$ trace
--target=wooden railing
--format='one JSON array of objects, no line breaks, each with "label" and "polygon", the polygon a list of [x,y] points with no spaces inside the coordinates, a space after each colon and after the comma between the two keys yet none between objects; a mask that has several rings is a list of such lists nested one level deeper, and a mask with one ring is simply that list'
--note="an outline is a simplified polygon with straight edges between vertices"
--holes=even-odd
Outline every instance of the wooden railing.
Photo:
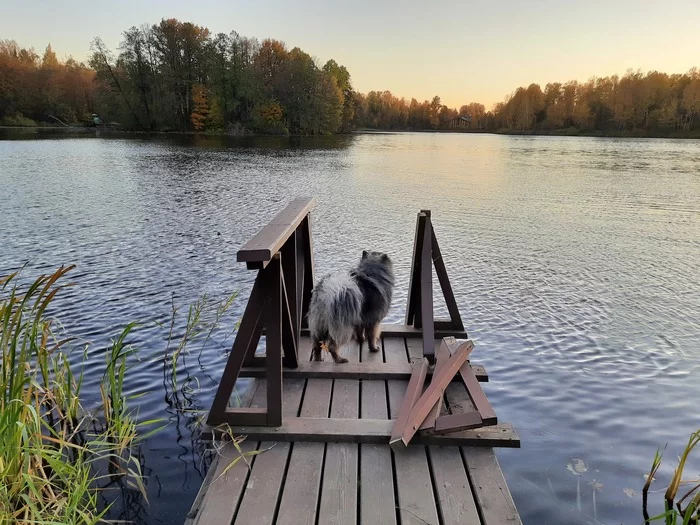
[{"label": "wooden railing", "polygon": [[[314,282],[313,255],[310,212],[315,204],[315,198],[298,198],[293,201],[244,246],[237,254],[237,261],[247,263],[247,267],[258,272],[228,360],[206,423],[213,426],[225,423],[243,425],[280,426],[282,421],[282,364],[290,368],[297,368],[299,361],[298,349],[301,331],[305,326],[309,303]],[[267,380],[267,408],[228,407],[229,400],[243,365],[265,367]],[[264,328],[265,334],[265,357],[254,355]]]},{"label": "wooden railing", "polygon": [[[240,426],[280,426],[282,422],[282,395],[283,364],[294,377],[363,378],[381,379],[410,378],[411,364],[397,367],[391,364],[364,363],[340,365],[325,363],[310,363],[308,355],[299,356],[300,336],[308,335],[307,316],[314,280],[313,249],[310,213],[316,203],[314,198],[298,198],[293,201],[244,246],[237,254],[237,260],[258,272],[206,423],[213,427],[225,423]],[[382,325],[383,337],[423,338],[423,355],[434,363],[435,340],[450,336],[467,338],[432,224],[430,210],[421,210],[417,219],[405,325]],[[229,402],[237,377],[267,378],[267,408],[230,407]],[[449,319],[434,320],[432,269],[433,264],[450,315]],[[263,332],[265,336],[265,356],[256,356],[255,352]]]}]

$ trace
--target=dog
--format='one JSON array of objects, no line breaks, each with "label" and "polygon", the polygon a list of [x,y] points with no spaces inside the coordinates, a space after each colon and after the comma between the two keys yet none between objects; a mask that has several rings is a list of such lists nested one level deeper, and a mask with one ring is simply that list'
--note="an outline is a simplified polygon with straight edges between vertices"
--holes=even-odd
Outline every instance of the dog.
[{"label": "dog", "polygon": [[387,253],[363,251],[359,264],[353,269],[325,275],[313,289],[309,307],[308,321],[312,343],[312,357],[316,362],[321,360],[322,343],[325,343],[335,363],[346,363],[347,359],[341,357],[337,351],[354,336],[360,344],[367,338],[369,350],[373,352],[379,352],[380,323],[387,314],[391,304],[394,285],[393,263]]}]

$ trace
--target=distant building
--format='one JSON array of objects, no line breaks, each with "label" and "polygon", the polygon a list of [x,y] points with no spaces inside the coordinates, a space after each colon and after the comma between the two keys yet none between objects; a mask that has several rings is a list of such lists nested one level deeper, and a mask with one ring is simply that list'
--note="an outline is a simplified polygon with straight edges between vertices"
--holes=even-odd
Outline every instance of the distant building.
[{"label": "distant building", "polygon": [[470,129],[472,119],[471,115],[466,115],[464,116],[458,116],[448,120],[444,124],[445,129]]}]

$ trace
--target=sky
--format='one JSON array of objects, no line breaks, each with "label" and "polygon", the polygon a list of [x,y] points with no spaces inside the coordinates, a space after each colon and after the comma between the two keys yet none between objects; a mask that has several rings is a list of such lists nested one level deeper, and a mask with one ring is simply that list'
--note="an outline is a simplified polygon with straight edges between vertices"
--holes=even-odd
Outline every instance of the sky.
[{"label": "sky", "polygon": [[442,103],[454,108],[470,102],[482,102],[488,109],[521,86],[536,82],[543,87],[550,81],[586,80],[593,76],[623,75],[628,69],[682,73],[700,65],[700,0],[606,0],[570,0],[412,1],[220,0],[117,0],[0,0],[0,39],[10,39],[25,47],[33,47],[41,54],[49,42],[60,58],[88,59],[90,40],[99,35],[111,50],[118,48],[122,32],[130,27],[157,23],[163,18],[176,18],[207,27],[214,33],[235,31],[242,35],[261,39],[269,37],[284,41],[290,49],[298,46],[322,63],[331,58],[348,68],[356,91],[389,90],[396,96],[424,100],[439,94]]}]

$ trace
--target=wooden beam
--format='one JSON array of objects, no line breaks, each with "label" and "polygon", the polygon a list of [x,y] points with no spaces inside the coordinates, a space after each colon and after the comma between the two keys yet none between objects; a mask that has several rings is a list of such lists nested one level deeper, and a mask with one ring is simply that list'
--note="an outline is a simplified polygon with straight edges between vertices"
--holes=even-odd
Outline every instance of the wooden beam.
[{"label": "wooden beam", "polygon": [[471,411],[440,416],[435,420],[434,432],[439,434],[460,431],[475,428],[483,427],[484,423],[480,414],[476,411]]},{"label": "wooden beam", "polygon": [[266,357],[267,379],[267,426],[278,426],[282,424],[282,287],[281,257],[279,253],[274,253],[266,270],[266,281],[268,298],[266,312]]},{"label": "wooden beam", "polygon": [[263,322],[263,311],[266,301],[264,289],[265,285],[263,272],[259,272],[257,276],[242,318],[238,332],[236,336],[210,410],[207,422],[210,426],[224,422],[224,414],[244,361],[250,352],[254,352],[260,337],[260,327]]},{"label": "wooden beam", "polygon": [[237,262],[248,262],[248,268],[260,269],[265,267],[274,254],[278,252],[315,205],[315,198],[296,198],[239,250],[237,256]]},{"label": "wooden beam", "polygon": [[[340,379],[373,380],[409,380],[412,373],[412,367],[410,363],[380,363],[370,362],[337,364],[330,362],[300,361],[298,367],[294,369],[284,369],[284,378],[317,378]],[[263,357],[258,357],[261,361],[260,366],[242,368],[239,377],[260,378],[266,377],[266,371]],[[472,368],[478,380],[484,382],[488,382],[488,373],[482,365],[472,364]],[[432,376],[435,371],[429,369],[427,375]],[[461,381],[460,377],[454,377],[452,381]]]},{"label": "wooden beam", "polygon": [[416,223],[416,227],[414,239],[412,260],[405,321],[406,325],[411,326],[415,325],[420,327],[420,319],[416,324],[416,316],[420,316],[420,312],[419,308],[420,302],[420,277],[421,253],[425,228],[425,215],[418,212]]},{"label": "wooden beam", "polygon": [[444,366],[433,378],[429,387],[412,408],[402,435],[401,441],[407,446],[412,438],[418,430],[430,410],[439,397],[443,395],[445,389],[459,369],[466,361],[468,354],[466,345],[461,345],[459,349],[450,358]]},{"label": "wooden beam", "polygon": [[300,317],[302,329],[308,327],[308,321],[307,316],[313,287],[315,283],[314,271],[314,255],[312,234],[311,221],[311,216],[309,213],[300,226],[300,230],[302,237],[303,268],[304,266],[302,284]]},{"label": "wooden beam", "polygon": [[[383,337],[392,338],[422,338],[423,334],[423,330],[410,325],[398,324],[382,324],[380,327]],[[452,328],[447,328],[446,325],[443,325],[437,324],[434,334],[434,339],[440,340],[442,338],[451,336],[464,339],[468,338],[467,332],[463,330],[459,330]],[[302,328],[301,335],[308,337],[309,333],[308,328]]]},{"label": "wooden beam", "polygon": [[482,419],[484,425],[492,425],[497,424],[497,416],[490,402],[486,396],[468,362],[460,368],[459,373],[463,381],[471,399],[475,407]]},{"label": "wooden beam", "polygon": [[408,421],[409,416],[415,403],[420,397],[422,393],[428,368],[428,361],[424,358],[418,363],[413,365],[413,372],[410,379],[397,416],[394,426],[394,430],[390,440],[390,445],[401,440],[401,437],[404,432],[404,428]]},{"label": "wooden beam", "polygon": [[[234,434],[247,436],[248,440],[273,441],[344,442],[380,444],[387,444],[392,433],[394,421],[389,419],[355,419],[298,417],[286,419],[280,427],[269,427],[233,426],[232,430]],[[443,435],[429,434],[416,434],[410,443],[422,445],[506,447],[520,448],[520,439],[511,424],[502,424]],[[207,435],[212,435],[210,427]]]},{"label": "wooden beam", "polygon": [[[298,347],[300,334],[299,313],[300,309],[297,294],[298,289],[297,254],[297,233],[296,229],[281,249],[283,308],[283,335],[284,365],[295,369],[298,363]],[[287,319],[289,319],[289,327],[286,326]],[[293,349],[293,356],[289,351]]]},{"label": "wooden beam", "polygon": [[435,362],[433,341],[435,328],[434,323],[433,294],[432,278],[431,243],[431,239],[433,235],[430,213],[428,210],[425,220],[425,229],[421,254],[420,286],[421,292],[420,310],[421,312],[421,325],[416,324],[417,327],[421,327],[423,331],[423,356],[427,358],[432,365]]},{"label": "wooden beam", "polygon": [[[440,414],[444,395],[439,397],[428,414],[424,421],[419,428],[419,430],[424,430],[431,429],[435,426],[436,420]],[[444,340],[442,341],[437,353],[436,364],[434,368],[434,374],[439,374],[440,370],[443,368],[451,355]]]}]

